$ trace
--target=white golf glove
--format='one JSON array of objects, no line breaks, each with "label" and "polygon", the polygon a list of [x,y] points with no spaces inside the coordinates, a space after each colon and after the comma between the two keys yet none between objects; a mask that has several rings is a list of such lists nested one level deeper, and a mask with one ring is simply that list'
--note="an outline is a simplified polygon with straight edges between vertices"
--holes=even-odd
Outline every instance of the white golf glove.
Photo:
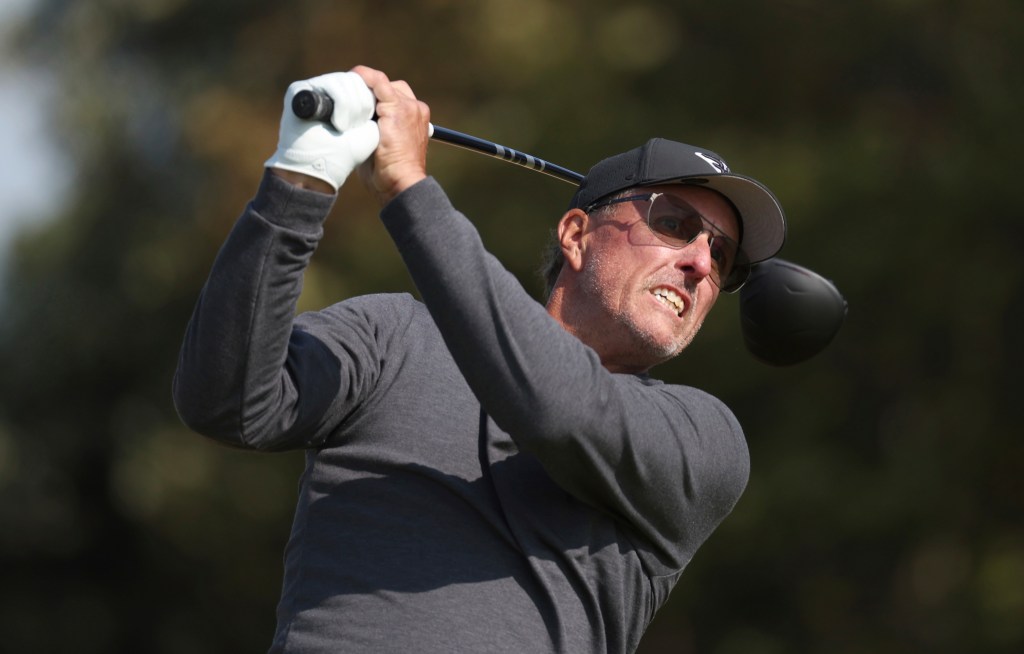
[{"label": "white golf glove", "polygon": [[[277,151],[266,161],[265,166],[306,174],[327,182],[337,191],[354,169],[370,157],[379,143],[379,131],[376,123],[372,121],[376,99],[361,77],[352,72],[328,74],[292,83],[285,94]],[[292,99],[299,91],[312,88],[322,89],[333,99],[334,107],[330,126],[323,122],[300,119],[293,114]]]}]

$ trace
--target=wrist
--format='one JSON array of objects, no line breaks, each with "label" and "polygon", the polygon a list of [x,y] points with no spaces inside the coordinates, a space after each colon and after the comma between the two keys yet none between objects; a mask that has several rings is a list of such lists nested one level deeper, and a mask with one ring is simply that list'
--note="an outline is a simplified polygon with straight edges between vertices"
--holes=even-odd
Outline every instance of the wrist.
[{"label": "wrist", "polygon": [[335,195],[336,191],[332,185],[321,179],[310,175],[274,167],[268,167],[271,173],[283,179],[298,188],[309,190],[331,195]]},{"label": "wrist", "polygon": [[397,179],[388,187],[382,190],[378,194],[378,198],[381,206],[383,207],[396,197],[407,189],[415,185],[428,177],[423,171],[402,176],[401,178]]}]

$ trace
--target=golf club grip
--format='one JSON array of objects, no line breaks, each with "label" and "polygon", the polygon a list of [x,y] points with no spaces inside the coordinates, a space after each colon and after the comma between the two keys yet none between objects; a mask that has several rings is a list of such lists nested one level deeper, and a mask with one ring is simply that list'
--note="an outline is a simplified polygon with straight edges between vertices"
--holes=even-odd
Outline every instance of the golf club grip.
[{"label": "golf club grip", "polygon": [[334,109],[333,99],[325,92],[318,90],[302,90],[295,94],[292,101],[292,111],[298,118],[313,121],[329,122]]},{"label": "golf club grip", "polygon": [[[583,178],[581,174],[511,148],[457,131],[431,124],[431,138],[448,144],[491,156],[556,178],[578,186]],[[297,92],[292,101],[292,111],[299,119],[329,122],[334,110],[334,102],[328,94],[318,89],[308,89]]]}]

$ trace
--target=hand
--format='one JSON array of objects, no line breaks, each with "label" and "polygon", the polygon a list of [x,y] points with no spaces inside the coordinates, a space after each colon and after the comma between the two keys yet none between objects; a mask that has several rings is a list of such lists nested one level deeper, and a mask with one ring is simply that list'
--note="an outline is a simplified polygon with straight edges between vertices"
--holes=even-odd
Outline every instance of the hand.
[{"label": "hand", "polygon": [[377,123],[380,133],[380,141],[373,158],[359,168],[360,178],[383,206],[405,189],[426,177],[426,155],[429,138],[430,108],[416,98],[410,86],[405,81],[391,81],[383,72],[362,66],[356,66],[351,72],[358,74],[376,98]]},{"label": "hand", "polygon": [[[285,96],[277,150],[264,164],[270,168],[307,175],[326,182],[336,192],[355,168],[369,158],[377,147],[379,140],[379,129],[371,119],[374,111],[375,98],[361,77],[351,72],[324,75],[290,84]],[[291,108],[292,99],[297,92],[312,88],[320,88],[331,96],[335,107],[330,126],[318,121],[306,121],[295,116]]]}]

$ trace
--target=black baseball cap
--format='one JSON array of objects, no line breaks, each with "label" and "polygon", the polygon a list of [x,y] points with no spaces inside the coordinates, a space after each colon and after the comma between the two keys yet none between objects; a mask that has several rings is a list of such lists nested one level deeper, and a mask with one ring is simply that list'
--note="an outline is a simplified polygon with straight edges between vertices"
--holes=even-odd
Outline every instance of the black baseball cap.
[{"label": "black baseball cap", "polygon": [[569,207],[586,209],[606,197],[629,188],[677,183],[703,186],[715,190],[729,200],[737,210],[742,224],[741,247],[752,264],[776,256],[785,241],[786,223],[780,203],[767,187],[753,179],[732,173],[726,163],[718,154],[706,149],[661,138],[654,138],[638,148],[604,159],[591,168],[581,183]]}]

